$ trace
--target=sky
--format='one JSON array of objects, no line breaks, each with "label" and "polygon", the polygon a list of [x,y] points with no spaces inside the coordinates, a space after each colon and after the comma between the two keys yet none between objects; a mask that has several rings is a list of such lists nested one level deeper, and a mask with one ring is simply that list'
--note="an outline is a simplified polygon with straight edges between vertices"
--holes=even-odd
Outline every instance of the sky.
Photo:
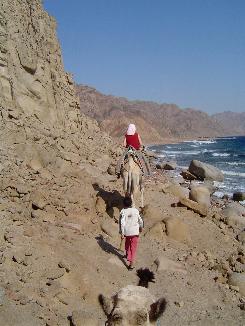
[{"label": "sky", "polygon": [[183,108],[195,108],[211,114],[224,111],[245,112],[245,0],[65,0],[43,0],[44,7],[57,21],[57,33],[61,44],[65,69],[72,73],[76,82],[94,87],[102,93],[126,97],[130,99],[150,100],[160,103],[174,103]]}]

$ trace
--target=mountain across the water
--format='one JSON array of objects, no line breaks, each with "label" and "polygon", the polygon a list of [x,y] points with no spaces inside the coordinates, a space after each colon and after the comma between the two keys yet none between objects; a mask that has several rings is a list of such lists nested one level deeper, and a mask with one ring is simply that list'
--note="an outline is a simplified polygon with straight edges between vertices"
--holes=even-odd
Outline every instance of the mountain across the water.
[{"label": "mountain across the water", "polygon": [[147,143],[165,142],[171,139],[184,139],[200,137],[213,137],[229,135],[245,135],[245,124],[241,122],[243,113],[230,113],[227,120],[227,113],[222,113],[212,116],[199,110],[188,108],[183,110],[174,104],[162,104],[146,101],[131,101],[125,98],[102,94],[94,88],[83,85],[77,85],[77,93],[80,99],[81,110],[84,114],[96,119],[103,130],[107,131],[111,136],[120,138],[124,133],[129,122],[134,122],[141,134],[143,139]]}]

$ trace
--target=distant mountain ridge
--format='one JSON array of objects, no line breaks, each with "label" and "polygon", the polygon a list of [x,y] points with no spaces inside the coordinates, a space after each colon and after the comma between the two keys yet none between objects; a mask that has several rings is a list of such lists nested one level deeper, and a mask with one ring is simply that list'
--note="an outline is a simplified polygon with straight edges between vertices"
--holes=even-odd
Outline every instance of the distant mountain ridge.
[{"label": "distant mountain ridge", "polygon": [[[241,125],[236,131],[226,123],[227,119],[223,117],[222,113],[214,116],[210,116],[206,113],[198,110],[188,108],[186,109],[180,109],[176,104],[159,104],[154,102],[142,101],[131,101],[125,98],[109,95],[105,95],[99,92],[94,88],[84,85],[77,85],[77,91],[80,101],[81,111],[85,114],[97,120],[103,130],[107,131],[111,136],[120,138],[125,132],[128,123],[133,122],[137,125],[137,128],[145,142],[150,143],[161,142],[172,139],[186,139],[200,137],[216,137],[234,134],[240,135],[245,134],[245,126]],[[240,117],[240,113],[233,113],[233,120],[239,122]]]},{"label": "distant mountain ridge", "polygon": [[245,135],[245,112],[238,113],[229,111],[225,111],[227,112],[218,113],[211,116],[219,123],[219,124],[223,126],[223,127],[226,131],[226,135]]}]

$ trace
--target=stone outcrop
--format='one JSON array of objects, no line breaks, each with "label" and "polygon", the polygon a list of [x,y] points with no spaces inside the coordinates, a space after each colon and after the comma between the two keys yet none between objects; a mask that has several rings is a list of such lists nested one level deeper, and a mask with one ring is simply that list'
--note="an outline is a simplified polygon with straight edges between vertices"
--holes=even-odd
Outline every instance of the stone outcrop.
[{"label": "stone outcrop", "polygon": [[189,167],[189,172],[193,174],[198,178],[201,180],[205,180],[203,179],[217,181],[221,182],[224,180],[224,176],[222,172],[217,168],[209,164],[201,162],[197,160],[192,160]]}]

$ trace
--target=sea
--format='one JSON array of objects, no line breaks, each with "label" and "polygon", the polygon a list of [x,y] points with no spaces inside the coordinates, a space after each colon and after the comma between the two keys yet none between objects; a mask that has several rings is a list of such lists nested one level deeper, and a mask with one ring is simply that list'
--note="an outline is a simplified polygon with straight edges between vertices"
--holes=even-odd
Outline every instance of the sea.
[{"label": "sea", "polygon": [[191,160],[195,159],[212,165],[220,169],[224,175],[224,182],[214,182],[218,190],[213,194],[216,196],[222,198],[225,193],[231,198],[234,192],[245,192],[245,136],[236,136],[232,137],[223,137],[207,140],[195,140],[163,145],[153,145],[148,148],[157,154],[159,162],[168,160],[169,161],[176,161],[178,166],[177,170],[171,173],[179,174],[183,169],[187,169],[189,167]]}]

